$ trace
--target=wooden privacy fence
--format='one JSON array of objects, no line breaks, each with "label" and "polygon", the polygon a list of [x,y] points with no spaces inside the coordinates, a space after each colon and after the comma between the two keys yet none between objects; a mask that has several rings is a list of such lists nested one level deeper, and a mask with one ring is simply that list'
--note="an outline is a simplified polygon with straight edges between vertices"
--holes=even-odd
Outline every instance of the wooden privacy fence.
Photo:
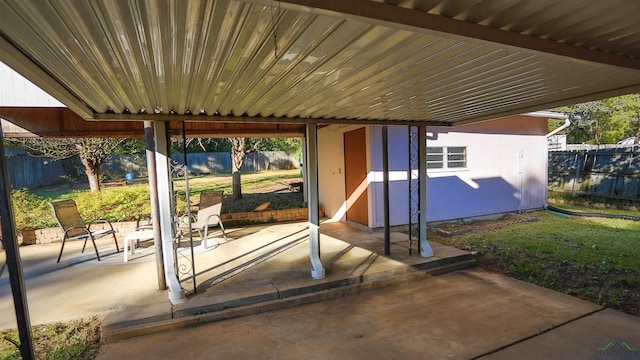
[{"label": "wooden privacy fence", "polygon": [[640,150],[636,147],[626,148],[598,150],[566,151],[555,151],[549,152],[548,174],[549,178],[549,189],[553,191],[560,191],[578,195],[589,195],[628,200],[640,200]]},{"label": "wooden privacy fence", "polygon": [[[86,181],[82,165],[78,157],[61,160],[53,160],[49,158],[33,157],[23,154],[5,156],[9,183],[12,189],[33,188],[60,183],[64,178],[74,180],[80,178],[80,181]],[[255,152],[246,154],[241,171],[248,172],[299,168],[300,164],[295,154],[279,151]],[[187,158],[190,172],[196,175],[214,173],[231,173],[231,160],[229,152],[217,152],[215,153],[188,153]],[[102,165],[101,170],[102,174],[114,179],[124,179],[124,174],[131,173],[141,176],[147,176],[146,160],[145,156],[124,155],[122,156],[113,156]],[[173,159],[179,163],[184,163],[182,154],[174,154]]]},{"label": "wooden privacy fence", "polygon": [[6,156],[5,160],[7,167],[8,180],[12,189],[33,188],[44,186],[61,182],[63,178],[72,179],[84,174],[81,163],[77,157],[60,160],[53,160],[49,158],[39,157],[32,157],[24,154]]},{"label": "wooden privacy fence", "polygon": [[[296,154],[280,151],[267,151],[263,152],[253,152],[246,154],[242,167],[242,172],[251,172],[269,170],[286,170],[298,168],[300,166]],[[190,172],[195,175],[215,173],[231,173],[231,157],[229,152],[211,152],[209,153],[187,153],[187,161]],[[146,158],[132,155],[123,155],[121,156],[112,156],[102,167],[102,172],[114,175],[111,177],[124,177],[123,174],[128,173],[134,173],[138,175],[146,175],[147,171],[146,164]],[[172,159],[179,163],[184,163],[183,154],[173,154]]]}]

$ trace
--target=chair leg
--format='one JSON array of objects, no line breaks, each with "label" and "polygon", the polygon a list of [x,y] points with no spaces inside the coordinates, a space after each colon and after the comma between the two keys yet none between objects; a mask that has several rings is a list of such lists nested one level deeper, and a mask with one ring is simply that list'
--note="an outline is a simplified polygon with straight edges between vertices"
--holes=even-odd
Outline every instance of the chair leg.
[{"label": "chair leg", "polygon": [[115,233],[112,234],[112,235],[115,243],[117,252],[119,253],[120,249],[119,251],[119,248],[117,240]]},{"label": "chair leg", "polygon": [[90,236],[92,242],[94,247],[98,262],[99,261],[101,261],[98,251],[95,241],[96,240],[92,237],[94,236]]},{"label": "chair leg", "polygon": [[61,257],[64,247],[66,239],[66,235],[63,239],[62,246],[61,244],[61,249],[59,255],[57,259],[57,263],[61,262],[60,261]]},{"label": "chair leg", "polygon": [[206,249],[207,247],[208,229],[208,228],[206,225],[204,228],[204,237],[203,237],[200,229],[198,229],[198,233],[199,232],[201,236],[203,249]]},{"label": "chair leg", "polygon": [[223,236],[226,242],[227,241],[227,237],[226,234],[222,221],[219,219],[218,223],[220,227],[223,234]]},{"label": "chair leg", "polygon": [[83,245],[81,252],[82,253],[84,253],[86,246],[86,244],[89,238],[87,237],[84,242]]}]

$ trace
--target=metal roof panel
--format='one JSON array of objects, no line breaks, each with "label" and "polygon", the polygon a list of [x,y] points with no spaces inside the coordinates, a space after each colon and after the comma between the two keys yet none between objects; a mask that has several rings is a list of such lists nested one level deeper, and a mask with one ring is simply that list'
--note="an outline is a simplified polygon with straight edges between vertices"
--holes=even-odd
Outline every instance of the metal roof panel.
[{"label": "metal roof panel", "polygon": [[[300,119],[400,120],[457,123],[538,109],[579,99],[640,90],[640,70],[544,52],[501,42],[444,33],[393,22],[395,18],[384,21],[330,11],[310,11],[296,0],[275,3],[263,1],[151,0],[142,1],[40,2],[5,0],[0,1],[0,35],[32,60],[32,66],[42,70],[97,115],[107,113],[187,114],[216,116],[281,117]],[[380,1],[389,11],[402,6],[419,20],[419,13],[441,16],[482,27],[493,27],[529,37],[619,54],[628,60],[640,56],[640,34],[637,17],[628,15],[640,7],[636,1],[617,0],[610,12],[603,11],[604,5],[578,0],[558,1],[420,0],[412,1]],[[335,9],[349,11],[350,4],[365,6],[376,2],[359,1],[352,3],[328,2]]]}]

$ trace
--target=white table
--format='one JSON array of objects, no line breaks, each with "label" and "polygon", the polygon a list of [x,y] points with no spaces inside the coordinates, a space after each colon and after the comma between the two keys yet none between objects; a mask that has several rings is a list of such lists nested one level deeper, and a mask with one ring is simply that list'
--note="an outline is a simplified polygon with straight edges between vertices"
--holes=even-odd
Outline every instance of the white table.
[{"label": "white table", "polygon": [[154,239],[154,234],[153,230],[137,230],[139,231],[134,231],[126,235],[124,239],[124,263],[128,262],[128,248],[132,249],[131,250],[131,255],[135,254],[135,242]]}]

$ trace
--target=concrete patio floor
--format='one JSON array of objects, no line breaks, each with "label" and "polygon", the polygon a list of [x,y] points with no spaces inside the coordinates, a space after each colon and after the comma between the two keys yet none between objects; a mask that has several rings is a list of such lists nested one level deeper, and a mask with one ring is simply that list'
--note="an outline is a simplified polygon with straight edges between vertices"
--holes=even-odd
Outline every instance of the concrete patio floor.
[{"label": "concrete patio floor", "polygon": [[[174,328],[189,326],[195,323],[223,319],[343,296],[390,283],[396,283],[464,268],[474,264],[469,252],[433,243],[435,257],[429,258],[408,254],[408,237],[400,233],[392,233],[392,248],[390,257],[381,256],[384,247],[383,234],[365,229],[357,229],[339,222],[321,224],[321,247],[323,263],[326,269],[326,278],[321,280],[311,279],[307,223],[297,223],[257,226],[228,231],[229,241],[220,240],[219,248],[196,256],[197,291],[183,304],[171,306],[167,303],[160,305],[138,306],[109,314],[103,322],[103,337],[108,341]],[[183,282],[184,289],[193,289],[193,283]]]},{"label": "concrete patio floor", "polygon": [[[468,253],[452,248],[434,244],[436,256],[427,260],[417,255],[408,256],[405,234],[393,233],[392,257],[387,258],[379,255],[383,248],[382,234],[359,230],[340,223],[328,223],[321,226],[322,259],[327,270],[327,277],[323,280],[312,280],[310,274],[307,222],[261,225],[228,229],[229,241],[221,240],[217,249],[196,253],[195,258],[198,291],[184,304],[173,306],[169,303],[166,291],[159,290],[153,253],[137,251],[125,265],[122,251],[116,254],[114,244],[107,239],[97,240],[102,259],[99,263],[91,247],[81,254],[82,242],[67,242],[60,264],[55,262],[60,248],[60,243],[24,246],[19,248],[23,265],[31,323],[37,324],[99,316],[104,317],[106,338],[126,336],[136,333],[138,327],[153,326],[159,322],[206,313],[221,314],[220,310],[287,298],[296,298],[307,293],[336,288],[350,291],[365,284],[376,284],[393,275],[422,275],[421,268],[430,268],[434,271],[455,269],[469,266],[472,261]],[[0,329],[16,328],[15,316],[8,276],[6,270],[0,280]],[[193,290],[193,284],[185,281],[182,286],[187,290]]]},{"label": "concrete patio floor", "polygon": [[[392,233],[392,256],[382,256],[383,234],[334,222],[321,225],[322,259],[327,271],[326,280],[312,280],[310,274],[307,223],[290,223],[229,229],[229,239],[214,249],[196,254],[197,291],[183,304],[171,306],[165,291],[158,290],[155,261],[142,261],[154,255],[139,249],[128,264],[122,263],[123,253],[116,253],[107,239],[98,243],[104,260],[98,263],[90,252],[80,255],[81,243],[69,243],[60,264],[55,263],[60,244],[21,247],[31,320],[33,324],[63,321],[97,315],[103,318],[101,359],[148,359],[271,358],[294,359],[357,358],[544,359],[595,358],[596,350],[610,356],[623,342],[633,348],[640,348],[640,319],[562,294],[503,276],[476,270],[461,270],[473,264],[470,253],[433,243],[435,256],[429,259],[408,255],[406,234]],[[0,277],[0,328],[16,327],[7,272]],[[193,289],[193,283],[184,282],[184,289]]]}]

